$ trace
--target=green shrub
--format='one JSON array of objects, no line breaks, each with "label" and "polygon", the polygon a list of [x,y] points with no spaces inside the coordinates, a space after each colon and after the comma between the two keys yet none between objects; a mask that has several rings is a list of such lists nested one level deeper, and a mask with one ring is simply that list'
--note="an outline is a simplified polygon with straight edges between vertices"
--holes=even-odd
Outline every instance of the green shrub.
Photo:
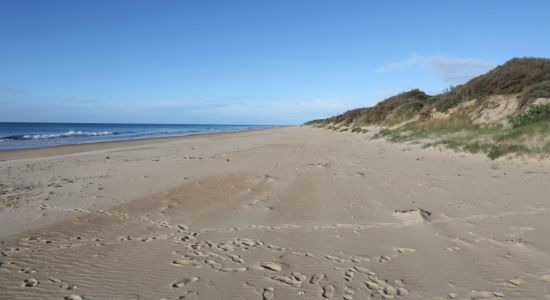
[{"label": "green shrub", "polygon": [[550,79],[550,60],[542,58],[514,58],[483,75],[476,77],[464,84],[453,89],[451,93],[456,95],[463,99],[483,98],[484,96],[520,93],[528,87]]},{"label": "green shrub", "polygon": [[402,106],[402,108],[400,108],[401,111],[406,112],[417,112],[421,110],[424,106],[424,103],[421,101],[413,101]]},{"label": "green shrub", "polygon": [[456,106],[460,103],[462,99],[458,96],[452,95],[444,95],[446,96],[439,97],[435,105],[436,110],[440,112],[445,112],[452,108]]},{"label": "green shrub", "polygon": [[550,104],[543,104],[539,105],[531,105],[527,111],[523,112],[513,115],[509,116],[508,120],[512,127],[515,128],[542,121],[550,120]]},{"label": "green shrub", "polygon": [[492,160],[493,160],[499,157],[512,153],[520,154],[524,153],[527,153],[529,150],[526,146],[517,144],[495,144],[490,146],[489,151],[486,155]]},{"label": "green shrub", "polygon": [[475,141],[464,145],[463,149],[468,152],[473,153],[480,153],[485,152],[487,145],[482,143],[478,141]]},{"label": "green shrub", "polygon": [[[424,120],[429,118],[434,108],[440,112],[445,112],[465,101],[476,99],[481,103],[491,95],[520,94],[520,108],[526,107],[533,98],[550,97],[550,59],[538,58],[515,58],[485,74],[472,79],[465,84],[454,87],[443,93],[434,96],[430,96],[419,90],[413,90],[390,97],[371,107],[355,109],[330,118],[307,122],[306,125],[317,124],[371,124],[398,123],[417,115]],[[388,116],[394,116],[390,121]]]},{"label": "green shrub", "polygon": [[532,100],[540,98],[550,98],[550,80],[535,84],[524,89],[520,95],[519,100],[520,98],[520,105],[519,103],[520,108],[527,106]]},{"label": "green shrub", "polygon": [[352,133],[366,133],[369,131],[366,129],[364,129],[359,126],[355,127],[354,126],[351,130]]}]

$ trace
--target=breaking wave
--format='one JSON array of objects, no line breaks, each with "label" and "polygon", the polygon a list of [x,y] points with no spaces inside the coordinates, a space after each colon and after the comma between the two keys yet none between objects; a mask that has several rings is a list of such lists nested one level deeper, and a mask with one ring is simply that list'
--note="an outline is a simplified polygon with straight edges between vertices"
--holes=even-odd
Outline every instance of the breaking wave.
[{"label": "breaking wave", "polygon": [[95,132],[75,131],[71,130],[63,133],[55,134],[36,134],[14,135],[8,136],[0,138],[0,141],[28,140],[52,139],[61,138],[80,137],[103,136],[116,135],[121,133],[108,131]]}]

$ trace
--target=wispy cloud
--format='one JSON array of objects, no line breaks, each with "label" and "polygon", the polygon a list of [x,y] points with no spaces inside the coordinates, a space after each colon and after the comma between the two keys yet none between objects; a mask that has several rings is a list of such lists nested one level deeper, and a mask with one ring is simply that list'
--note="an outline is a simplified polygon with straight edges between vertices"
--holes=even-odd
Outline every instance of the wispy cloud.
[{"label": "wispy cloud", "polygon": [[450,84],[458,84],[463,83],[472,78],[488,71],[496,66],[496,64],[492,62],[475,58],[461,58],[442,55],[424,56],[414,54],[402,61],[389,63],[381,67],[377,71],[380,73],[394,73],[403,71],[413,67],[423,67],[428,69],[433,72],[444,81]]},{"label": "wispy cloud", "polygon": [[402,61],[388,63],[377,69],[377,72],[382,73],[393,73],[403,71],[415,65],[421,65],[422,63],[426,58],[426,57],[414,54],[408,58]]},{"label": "wispy cloud", "polygon": [[221,96],[211,95],[189,95],[142,98],[138,100],[126,99],[116,102],[103,98],[93,98],[83,95],[79,96],[47,97],[33,97],[28,101],[21,101],[17,99],[4,99],[0,97],[0,105],[3,109],[0,113],[0,120],[9,120],[11,115],[32,111],[39,116],[45,116],[43,121],[52,116],[66,116],[68,121],[138,122],[164,123],[168,122],[175,123],[228,123],[243,124],[247,123],[270,124],[299,124],[307,120],[330,116],[352,108],[366,106],[365,100],[358,97],[337,97],[333,96],[321,97],[285,96],[261,96],[248,94],[244,95]]},{"label": "wispy cloud", "polygon": [[485,60],[470,58],[457,58],[441,56],[434,56],[425,60],[426,65],[442,79],[447,82],[452,83],[462,83],[476,76],[483,74],[496,66],[496,64]]},{"label": "wispy cloud", "polygon": [[11,95],[18,95],[25,94],[26,92],[26,90],[17,88],[5,87],[0,87],[0,94]]}]

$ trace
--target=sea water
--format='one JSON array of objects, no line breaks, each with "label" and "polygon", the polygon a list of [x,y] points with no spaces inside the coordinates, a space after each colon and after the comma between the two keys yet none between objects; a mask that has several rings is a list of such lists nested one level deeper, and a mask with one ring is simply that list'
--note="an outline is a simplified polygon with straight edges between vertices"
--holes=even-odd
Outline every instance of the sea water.
[{"label": "sea water", "polygon": [[154,137],[177,136],[206,133],[238,131],[273,127],[275,126],[255,125],[223,125],[201,124],[118,124],[96,123],[30,123],[0,122],[0,150],[28,148],[47,147],[68,144],[78,144],[117,140],[123,140]]}]

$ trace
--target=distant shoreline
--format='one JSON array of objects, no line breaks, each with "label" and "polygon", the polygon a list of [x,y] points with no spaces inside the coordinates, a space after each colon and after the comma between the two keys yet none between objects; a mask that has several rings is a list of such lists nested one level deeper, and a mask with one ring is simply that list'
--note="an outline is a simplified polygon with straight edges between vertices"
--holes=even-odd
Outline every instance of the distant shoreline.
[{"label": "distant shoreline", "polygon": [[0,122],[0,151],[36,148],[42,148],[73,144],[84,144],[100,142],[132,140],[145,138],[178,137],[194,134],[242,131],[246,130],[278,127],[280,125],[234,124],[129,124],[121,123],[117,124],[105,123],[56,123]]},{"label": "distant shoreline", "polygon": [[66,144],[31,148],[9,149],[0,149],[0,161],[32,158],[72,154],[86,152],[124,147],[128,147],[154,144],[182,139],[190,139],[196,137],[202,137],[208,135],[213,137],[221,135],[232,135],[255,131],[270,130],[285,127],[293,127],[291,126],[275,126],[267,128],[256,128],[234,131],[206,132],[189,133],[189,134],[170,136],[144,137],[139,138],[101,141],[72,144]]}]

